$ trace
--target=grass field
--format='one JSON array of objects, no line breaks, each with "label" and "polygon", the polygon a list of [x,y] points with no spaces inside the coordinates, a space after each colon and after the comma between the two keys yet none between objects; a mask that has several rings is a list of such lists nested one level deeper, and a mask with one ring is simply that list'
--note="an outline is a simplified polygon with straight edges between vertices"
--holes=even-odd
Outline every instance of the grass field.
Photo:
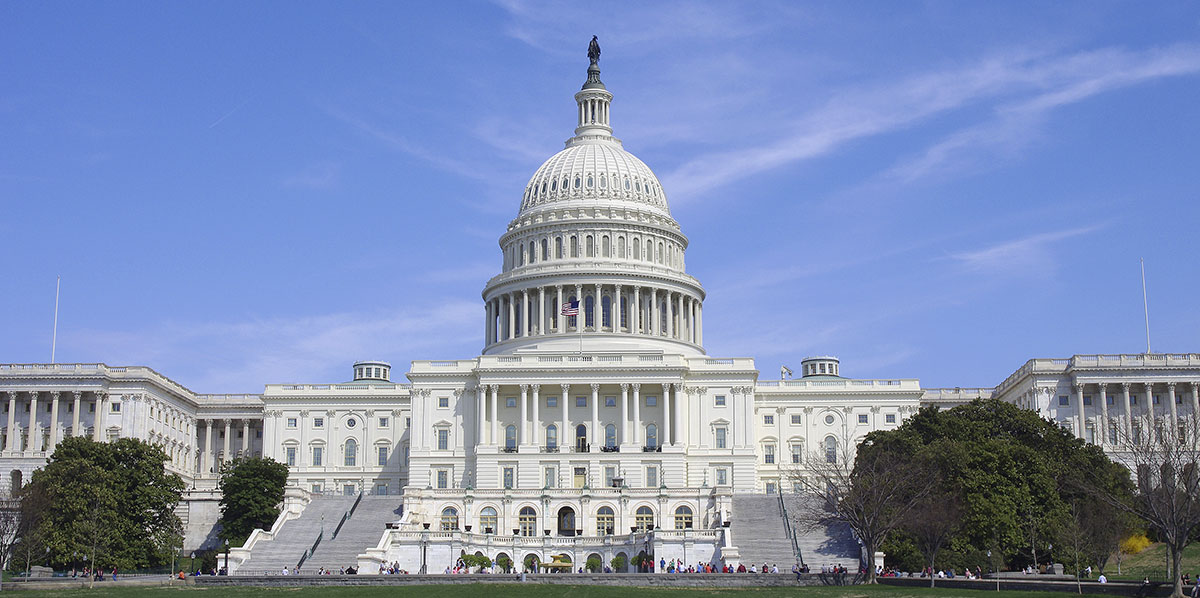
[{"label": "grass field", "polygon": [[694,596],[708,598],[968,598],[1063,598],[1064,593],[1009,591],[1002,592],[954,589],[904,588],[881,586],[756,588],[719,588],[709,589],[687,588],[639,588],[608,586],[569,586],[524,584],[489,584],[485,585],[451,585],[368,587],[243,588],[166,588],[98,588],[94,590],[78,590],[16,591],[13,595],[25,597],[68,598],[224,598],[424,598],[628,598],[632,595],[642,598],[680,598]]},{"label": "grass field", "polygon": [[[1144,576],[1154,580],[1165,580],[1166,570],[1166,549],[1164,544],[1154,543],[1139,554],[1126,556],[1121,565],[1121,573],[1117,575],[1117,565],[1115,560],[1110,560],[1105,571],[1110,579],[1128,579],[1141,580]],[[1194,578],[1200,577],[1200,544],[1192,544],[1184,549],[1182,565],[1183,571],[1189,574]]]}]

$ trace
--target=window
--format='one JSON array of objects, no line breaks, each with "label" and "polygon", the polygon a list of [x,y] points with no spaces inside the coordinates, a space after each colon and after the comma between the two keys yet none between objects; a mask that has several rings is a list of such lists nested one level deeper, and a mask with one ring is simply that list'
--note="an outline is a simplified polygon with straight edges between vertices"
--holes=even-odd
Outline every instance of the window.
[{"label": "window", "polygon": [[322,466],[323,462],[323,447],[319,446],[313,446],[312,449],[312,466]]},{"label": "window", "polygon": [[715,395],[715,406],[726,406],[726,399],[725,395]]},{"label": "window", "polygon": [[646,447],[655,448],[658,446],[658,430],[656,424],[648,424],[646,430]]},{"label": "window", "polygon": [[557,480],[556,469],[554,466],[547,466],[544,470],[544,484],[546,488],[555,488]]},{"label": "window", "polygon": [[480,513],[479,522],[483,533],[490,534],[496,533],[498,522],[497,512],[495,508],[491,507],[485,507]]},{"label": "window", "polygon": [[886,414],[885,417],[885,422],[889,424],[895,424],[896,422],[896,415],[894,414]]},{"label": "window", "polygon": [[824,420],[827,425],[831,425],[835,422],[835,417],[831,414],[825,416]]},{"label": "window", "polygon": [[440,523],[440,527],[442,531],[452,531],[458,529],[458,511],[453,507],[447,507],[441,512]]},{"label": "window", "polygon": [[723,449],[727,448],[727,429],[724,427],[719,427],[715,429],[715,447],[719,449]]},{"label": "window", "polygon": [[614,486],[614,479],[616,476],[616,470],[615,466],[605,466],[603,469],[604,482],[604,486],[610,488]]},{"label": "window", "polygon": [[1154,406],[1160,404],[1161,399],[1160,395],[1152,395],[1153,402]]},{"label": "window", "polygon": [[558,435],[557,426],[552,424],[546,428],[546,446],[550,449],[558,449]]},{"label": "window", "polygon": [[[117,402],[112,402],[114,403],[110,403],[110,413],[117,413],[121,412],[121,403]],[[28,412],[28,405],[26,405],[26,409]]]},{"label": "window", "polygon": [[857,417],[859,425],[860,424],[867,424],[868,422],[868,415],[866,414],[859,414]]},{"label": "window", "polygon": [[411,417],[406,417],[405,420],[405,427],[406,429],[411,427]]},{"label": "window", "polygon": [[1088,406],[1092,405],[1092,396],[1090,395],[1084,395],[1083,398],[1083,405]]},{"label": "window", "polygon": [[638,531],[649,531],[654,529],[654,515],[652,509],[648,506],[642,506],[637,509],[635,516],[635,521]]},{"label": "window", "polygon": [[763,418],[763,424],[766,425],[774,425],[774,416],[772,415],[764,415]]},{"label": "window", "polygon": [[802,456],[803,450],[802,445],[797,443],[791,445],[791,464],[800,464],[802,460]]},{"label": "window", "polygon": [[575,429],[575,444],[577,452],[588,452],[589,447],[587,440],[587,430],[585,424],[578,424]]},{"label": "window", "polygon": [[616,397],[611,396],[607,396],[605,399],[605,407],[616,407]]},{"label": "window", "polygon": [[444,469],[436,470],[436,487],[439,489],[447,489],[449,486],[449,471]]},{"label": "window", "polygon": [[652,488],[659,486],[658,473],[658,467],[655,465],[646,466],[646,486]]},{"label": "window", "polygon": [[287,428],[292,429],[297,428],[297,418],[289,417],[287,420]]},{"label": "window", "polygon": [[449,408],[449,397],[438,397],[438,408]]},{"label": "window", "polygon": [[765,484],[765,492],[768,494],[775,494],[777,491],[777,483],[773,481],[767,481]]},{"label": "window", "polygon": [[380,428],[388,428],[390,423],[388,417],[380,417],[379,420],[379,424],[378,424]]},{"label": "window", "polygon": [[348,467],[352,467],[356,465],[357,447],[357,442],[353,439],[348,439],[345,445],[345,454],[344,465]]},{"label": "window", "polygon": [[511,467],[505,467],[503,470],[503,485],[505,489],[510,489],[514,488],[515,468]]},{"label": "window", "polygon": [[383,466],[387,465],[389,450],[388,446],[378,446],[378,465]]},{"label": "window", "polygon": [[720,486],[728,485],[728,470],[725,468],[716,468],[716,484]]},{"label": "window", "polygon": [[315,494],[319,494],[322,492],[322,488],[320,483],[315,483],[311,485],[311,492]]},{"label": "window", "polygon": [[555,396],[550,396],[546,398],[546,403],[548,407],[557,407],[558,398]]},{"label": "window", "polygon": [[582,396],[578,396],[575,400],[577,407],[587,407],[587,398]]},{"label": "window", "polygon": [[449,430],[445,428],[437,429],[437,450],[448,450],[449,438]]},{"label": "window", "polygon": [[828,436],[825,440],[825,457],[826,463],[837,463],[837,439],[832,436]]},{"label": "window", "polygon": [[388,484],[384,484],[376,484],[375,491],[375,495],[383,496],[388,495],[388,488],[389,490]]},{"label": "window", "polygon": [[313,428],[324,428],[324,417],[314,417],[313,422]]},{"label": "window", "polygon": [[791,425],[802,425],[802,415],[792,414],[791,417]]},{"label": "window", "polygon": [[537,536],[536,511],[531,507],[523,507],[520,511],[518,521],[519,535],[524,536]]},{"label": "window", "polygon": [[656,406],[657,402],[657,396],[645,396],[645,403],[647,407],[651,407]]},{"label": "window", "polygon": [[1108,442],[1111,444],[1116,444],[1118,436],[1118,425],[1114,423],[1109,425]]},{"label": "window", "polygon": [[508,425],[505,430],[505,449],[509,451],[516,451],[516,436],[517,430],[514,425]]},{"label": "window", "polygon": [[286,447],[286,462],[288,466],[296,466],[296,447]]},{"label": "window", "polygon": [[675,511],[674,524],[675,522],[675,529],[691,529],[693,526],[693,513],[689,506],[679,506]]},{"label": "window", "polygon": [[610,535],[614,533],[615,527],[615,518],[613,508],[606,506],[601,506],[597,512],[597,532],[602,535]]},{"label": "window", "polygon": [[1115,396],[1111,394],[1107,395],[1106,394],[1106,399],[1107,405],[1112,406],[1116,405],[1115,404]]},{"label": "window", "polygon": [[1058,396],[1058,402],[1059,406],[1069,406],[1069,396],[1065,395]]},{"label": "window", "polygon": [[769,464],[775,464],[775,444],[765,444],[763,448],[764,463]]},{"label": "window", "polygon": [[514,397],[509,397],[505,399],[505,403],[507,408],[517,408],[517,399]]}]

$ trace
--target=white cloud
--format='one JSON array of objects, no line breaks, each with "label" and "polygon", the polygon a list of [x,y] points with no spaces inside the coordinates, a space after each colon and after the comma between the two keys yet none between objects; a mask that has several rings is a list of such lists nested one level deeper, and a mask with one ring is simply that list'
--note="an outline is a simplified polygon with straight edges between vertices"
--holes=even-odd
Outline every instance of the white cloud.
[{"label": "white cloud", "polygon": [[1040,233],[994,245],[982,249],[951,254],[950,258],[969,270],[976,271],[1003,272],[1021,272],[1032,273],[1045,271],[1055,266],[1056,262],[1049,249],[1050,245],[1060,241],[1094,232],[1103,228],[1103,224]]}]

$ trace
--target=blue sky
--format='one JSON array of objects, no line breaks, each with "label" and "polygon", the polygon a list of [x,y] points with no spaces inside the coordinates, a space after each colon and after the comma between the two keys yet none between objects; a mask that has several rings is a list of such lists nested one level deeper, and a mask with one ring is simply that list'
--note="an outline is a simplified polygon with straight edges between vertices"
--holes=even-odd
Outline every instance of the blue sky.
[{"label": "blue sky", "polygon": [[356,358],[383,358],[405,370],[408,360],[474,357],[483,343],[481,287],[501,267],[497,239],[516,212],[527,177],[570,136],[591,34],[599,35],[615,133],[658,174],[689,241],[688,268],[707,287],[705,347],[716,356],[756,356],[764,380],[811,354],[838,354],[846,376],[921,379],[926,386],[993,386],[1029,358],[1146,350],[1138,258],[1145,257],[1154,351],[1200,352],[1200,5],[1193,2],[549,3],[508,0],[496,3],[3,3],[0,16],[0,362],[48,362],[56,275],[63,275],[57,361],[151,366],[198,392],[258,392],[265,383],[342,381]]}]

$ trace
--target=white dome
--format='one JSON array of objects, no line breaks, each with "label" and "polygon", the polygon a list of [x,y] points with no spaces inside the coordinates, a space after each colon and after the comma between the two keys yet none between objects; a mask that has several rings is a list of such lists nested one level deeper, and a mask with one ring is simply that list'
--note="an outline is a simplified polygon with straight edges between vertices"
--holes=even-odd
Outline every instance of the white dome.
[{"label": "white dome", "polygon": [[559,208],[581,206],[609,207],[624,204],[670,217],[670,210],[660,182],[648,166],[635,156],[621,148],[615,139],[587,139],[573,138],[566,148],[548,159],[535,173],[527,185],[520,210],[520,214],[546,207]]}]

